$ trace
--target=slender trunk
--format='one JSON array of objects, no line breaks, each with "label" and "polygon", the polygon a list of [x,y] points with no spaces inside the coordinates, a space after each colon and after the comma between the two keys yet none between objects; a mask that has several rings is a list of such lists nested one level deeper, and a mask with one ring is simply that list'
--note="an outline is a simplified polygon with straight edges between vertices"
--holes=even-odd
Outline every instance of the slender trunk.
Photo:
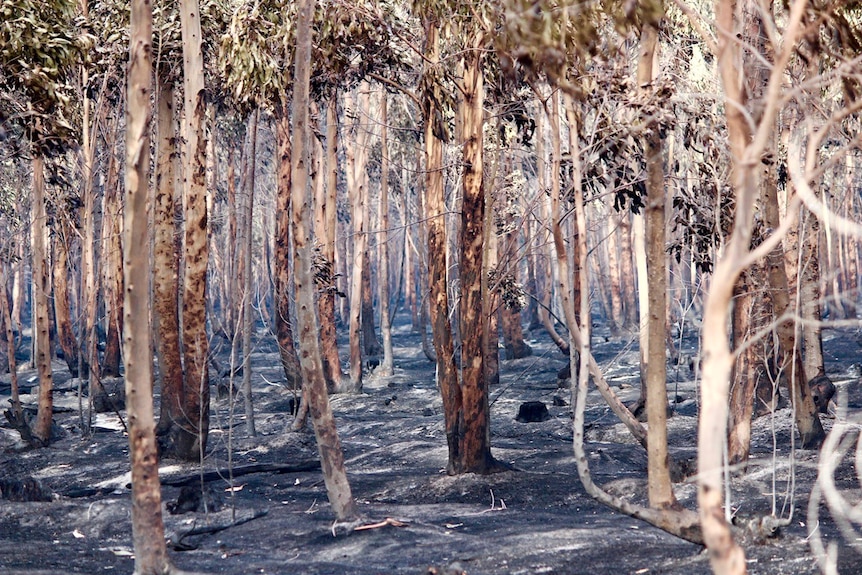
[{"label": "slender trunk", "polygon": [[227,204],[228,220],[225,255],[226,264],[225,293],[225,304],[226,310],[225,331],[227,336],[232,342],[237,332],[236,311],[237,313],[236,295],[239,291],[237,284],[239,280],[237,255],[239,250],[236,240],[238,231],[236,170],[235,163],[235,146],[229,146],[227,164]]},{"label": "slender trunk", "polygon": [[381,98],[381,180],[379,214],[380,233],[379,238],[379,264],[380,318],[381,332],[383,343],[383,356],[380,373],[384,376],[390,376],[393,372],[393,352],[390,316],[389,247],[390,236],[389,229],[389,175],[388,128],[387,94],[384,89]]},{"label": "slender trunk", "polygon": [[608,200],[609,212],[607,221],[608,227],[607,242],[609,285],[610,311],[609,319],[611,334],[615,336],[620,335],[620,327],[624,324],[620,259],[618,237],[620,233],[619,216],[613,210],[613,200],[610,195]]},{"label": "slender trunk", "polygon": [[[361,310],[361,331],[363,346],[363,352],[365,356],[378,361],[382,350],[381,346],[377,338],[374,316],[371,259],[372,250],[366,239],[366,248],[363,258]],[[371,228],[371,223],[367,218],[370,214],[366,197],[366,228]],[[368,190],[367,181],[364,189]]]},{"label": "slender trunk", "polygon": [[337,150],[337,142],[338,134],[337,93],[334,89],[328,101],[326,111],[325,188],[323,197],[318,198],[315,207],[317,214],[315,236],[319,246],[320,268],[317,272],[320,281],[318,301],[318,312],[320,320],[320,336],[324,367],[324,373],[329,391],[333,392],[342,386],[345,377],[342,371],[338,350],[335,311],[335,297],[340,294],[337,288],[335,273],[335,261],[337,218],[337,184],[339,168]]},{"label": "slender trunk", "polygon": [[179,0],[183,43],[184,113],[185,164],[183,172],[183,205],[185,228],[185,265],[182,290],[182,330],[184,381],[184,408],[194,424],[192,429],[197,441],[192,445],[183,446],[180,452],[185,459],[200,460],[205,454],[209,425],[209,349],[206,325],[208,238],[206,171],[205,101],[201,28],[198,0]]},{"label": "slender trunk", "polygon": [[619,216],[620,264],[621,291],[624,303],[624,319],[623,326],[628,329],[633,330],[639,325],[638,319],[637,294],[635,287],[636,280],[632,260],[631,214],[627,211],[623,211]]},{"label": "slender trunk", "polygon": [[32,442],[32,436],[24,418],[22,407],[20,400],[15,353],[16,349],[12,324],[8,295],[5,287],[8,283],[7,274],[4,272],[0,285],[0,309],[2,316],[4,332],[10,377],[11,395],[10,399],[11,407],[10,411],[5,412],[6,417],[20,432],[23,440],[29,443]]},{"label": "slender trunk", "polygon": [[368,208],[367,203],[368,197],[365,172],[367,157],[368,132],[359,122],[364,110],[368,110],[368,101],[367,87],[363,86],[357,100],[353,100],[357,117],[351,130],[354,136],[354,141],[345,141],[347,164],[347,185],[352,211],[353,255],[351,261],[350,308],[349,334],[350,346],[350,391],[359,392],[362,387],[362,309],[363,283],[366,269],[365,264],[367,244],[367,235],[366,231]]},{"label": "slender trunk", "polygon": [[819,220],[809,214],[801,224],[803,231],[801,235],[801,245],[799,249],[801,253],[798,280],[799,299],[802,317],[804,321],[802,329],[802,348],[804,360],[804,371],[807,382],[819,375],[825,373],[820,322],[821,318],[821,302],[819,258],[816,244],[819,233]]},{"label": "slender trunk", "polygon": [[[650,506],[654,508],[670,508],[678,505],[671,486],[667,440],[666,333],[667,309],[667,269],[665,229],[665,192],[662,144],[657,124],[649,127],[644,137],[644,145],[647,174],[647,197],[645,219],[646,267],[648,290],[647,349],[641,353],[647,356],[646,385],[646,402],[648,421],[648,486]],[[657,24],[647,24],[641,30],[641,49],[638,67],[638,86],[641,90],[649,88],[657,75],[655,68],[659,49]]]},{"label": "slender trunk", "polygon": [[283,102],[276,123],[276,136],[278,152],[278,173],[276,207],[275,255],[274,264],[276,309],[275,318],[276,334],[279,346],[280,358],[288,386],[292,389],[302,388],[302,376],[300,363],[294,343],[294,335],[290,315],[290,295],[291,273],[289,266],[291,244],[289,235],[292,186],[292,156],[290,127],[287,102]]},{"label": "slender trunk", "polygon": [[126,209],[123,229],[125,286],[123,311],[125,316],[123,340],[126,369],[125,379],[132,492],[132,521],[135,558],[135,573],[139,575],[170,574],[172,568],[166,549],[162,512],[153,405],[153,375],[149,301],[150,263],[148,250],[143,248],[150,245],[148,184],[149,152],[152,39],[152,5],[144,0],[134,0],[132,4],[126,121],[127,133],[125,162],[126,170]]},{"label": "slender trunk", "polygon": [[[445,208],[443,179],[442,148],[447,129],[442,120],[442,111],[437,108],[441,87],[437,85],[429,85],[423,95],[423,112],[426,179],[425,197],[427,204],[427,244],[429,285],[430,289],[429,308],[437,369],[437,381],[442,394],[447,442],[449,450],[447,471],[451,474],[461,471],[461,442],[460,438],[462,397],[454,357],[454,348],[450,323],[447,287]],[[439,66],[439,30],[436,23],[428,21],[426,25],[426,66]]]},{"label": "slender trunk", "polygon": [[195,438],[189,434],[190,425],[184,412],[183,397],[183,375],[181,362],[178,300],[179,236],[176,221],[176,185],[177,125],[174,110],[174,87],[172,81],[160,80],[157,100],[158,136],[156,167],[156,189],[154,205],[153,296],[153,317],[155,329],[156,355],[159,367],[161,396],[159,421],[156,432],[158,436],[168,438],[162,441],[162,454],[178,455],[175,450],[178,445],[191,444]]},{"label": "slender trunk", "polygon": [[123,297],[123,279],[121,235],[122,207],[119,190],[120,186],[118,166],[114,152],[114,142],[110,142],[105,189],[103,215],[104,267],[105,296],[104,294],[105,311],[107,317],[105,328],[106,339],[101,374],[106,377],[116,377],[120,376],[121,352],[121,341],[123,314],[122,307]]},{"label": "slender trunk", "polygon": [[358,514],[345,471],[343,453],[328,398],[321,357],[314,297],[312,227],[308,221],[313,215],[313,200],[308,189],[308,146],[310,135],[308,120],[311,41],[311,28],[315,0],[300,0],[298,10],[294,87],[294,105],[292,111],[294,131],[294,148],[291,160],[292,184],[292,224],[295,249],[295,279],[297,299],[297,317],[300,335],[302,375],[314,426],[328,497],[337,521],[351,521],[356,519]]},{"label": "slender trunk", "polygon": [[73,378],[77,378],[79,365],[78,346],[72,325],[69,288],[70,280],[68,266],[70,238],[65,223],[60,223],[52,239],[53,250],[53,281],[54,289],[53,298],[56,327],[60,348],[63,352],[65,361]]},{"label": "slender trunk", "polygon": [[51,441],[53,402],[53,377],[51,363],[50,338],[50,328],[48,296],[50,289],[47,244],[48,231],[45,198],[44,159],[36,154],[32,159],[33,171],[32,221],[32,242],[31,246],[33,285],[34,343],[35,361],[39,382],[39,397],[37,418],[32,435],[45,446]]},{"label": "slender trunk", "polygon": [[257,140],[257,130],[260,111],[256,110],[251,116],[248,127],[250,143],[250,150],[246,183],[246,210],[244,232],[244,285],[242,302],[243,318],[243,362],[242,389],[246,421],[246,428],[248,435],[253,438],[256,434],[251,381],[251,364],[253,321],[252,305],[253,281],[252,275],[253,243],[254,189],[255,183]]}]

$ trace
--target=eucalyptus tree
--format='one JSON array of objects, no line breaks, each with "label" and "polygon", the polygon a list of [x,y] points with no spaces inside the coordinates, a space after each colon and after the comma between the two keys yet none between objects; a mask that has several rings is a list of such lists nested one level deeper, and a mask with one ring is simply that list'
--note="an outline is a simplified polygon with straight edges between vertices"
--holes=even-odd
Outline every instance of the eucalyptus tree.
[{"label": "eucalyptus tree", "polygon": [[[538,11],[534,5],[516,0],[505,2],[505,33],[500,36],[499,49],[507,57],[523,66],[538,78],[544,77],[564,92],[569,123],[570,149],[572,153],[573,188],[579,228],[583,219],[581,194],[583,185],[579,137],[581,120],[573,101],[585,97],[594,68],[600,68],[601,59],[593,58],[601,44],[604,55],[621,50],[626,38],[615,38],[608,33],[615,25],[624,32],[631,22],[656,22],[650,15],[655,7],[651,5],[630,5],[631,13],[626,13],[621,6],[578,5],[566,3],[556,11],[542,5]],[[580,349],[582,372],[578,386],[573,386],[575,410],[574,448],[578,462],[579,476],[588,492],[602,502],[687,539],[700,540],[697,515],[689,511],[672,509],[673,499],[666,471],[661,479],[665,496],[650,499],[656,508],[634,506],[610,495],[592,481],[583,448],[583,413],[588,370],[594,375],[596,384],[609,404],[649,450],[651,460],[662,451],[653,451],[651,442],[664,440],[652,427],[662,425],[651,421],[649,439],[643,433],[643,429],[631,421],[631,414],[624,408],[620,409],[619,400],[607,390],[589,352],[589,304],[584,300],[581,310],[582,329],[578,324],[567,254],[560,223],[560,192],[557,173],[560,164],[555,164],[552,174],[552,206],[553,232],[557,255],[561,296],[571,339],[571,365],[575,365],[574,351]],[[559,104],[555,95],[551,107],[552,134],[559,129]],[[559,136],[554,136],[555,161],[559,163]],[[586,256],[585,237],[578,240],[580,254]],[[655,464],[665,466],[670,463],[665,455]],[[541,16],[546,13],[553,13],[549,19]],[[645,68],[641,72],[652,72]]]},{"label": "eucalyptus tree", "polygon": [[47,258],[48,225],[45,196],[45,158],[63,153],[77,138],[72,77],[92,39],[83,29],[76,2],[64,0],[43,1],[25,0],[4,0],[0,6],[4,22],[0,29],[0,119],[2,130],[23,136],[28,148],[21,151],[31,158],[33,175],[33,193],[31,197],[33,294],[35,358],[39,379],[39,404],[33,437],[43,445],[51,441],[53,397],[53,378],[50,354],[48,300],[51,289]]},{"label": "eucalyptus tree", "polygon": [[150,96],[152,88],[152,6],[147,0],[133,0],[131,16],[128,77],[126,163],[126,207],[123,230],[125,283],[128,287],[124,294],[125,333],[123,338],[126,361],[126,391],[129,426],[129,452],[132,474],[132,520],[136,575],[168,574],[173,571],[166,549],[162,511],[152,394],[153,370],[149,307],[149,286],[150,274],[148,253],[139,247],[149,245],[149,185],[148,180],[150,148]]}]

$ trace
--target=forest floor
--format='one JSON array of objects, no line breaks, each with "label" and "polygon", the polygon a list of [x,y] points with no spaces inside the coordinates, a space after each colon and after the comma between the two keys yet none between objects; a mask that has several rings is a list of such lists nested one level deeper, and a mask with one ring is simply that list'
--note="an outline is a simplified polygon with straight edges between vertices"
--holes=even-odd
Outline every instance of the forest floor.
[{"label": "forest floor", "polygon": [[[235,402],[232,417],[229,398],[214,398],[207,471],[235,468],[232,490],[229,476],[206,482],[207,501],[218,511],[165,514],[166,530],[172,541],[171,558],[179,568],[215,574],[424,574],[434,565],[438,573],[503,574],[709,574],[708,558],[702,548],[603,506],[586,494],[578,478],[572,448],[571,395],[555,374],[567,361],[541,332],[529,334],[534,356],[501,362],[501,383],[491,389],[492,452],[515,469],[489,476],[448,476],[440,397],[435,384],[434,365],[423,355],[418,335],[402,322],[394,329],[395,371],[391,377],[368,374],[362,394],[332,396],[352,490],[367,523],[390,521],[376,528],[333,536],[333,521],[320,470],[291,472],[288,466],[318,459],[312,429],[290,432],[292,391],[285,389],[273,337],[262,333],[252,361],[257,437],[247,436],[241,400]],[[98,415],[96,434],[82,440],[75,383],[57,361],[55,405],[70,409],[55,416],[65,436],[45,449],[22,451],[16,431],[0,427],[0,482],[35,478],[49,501],[0,501],[0,572],[5,575],[131,573],[133,569],[127,439],[116,415]],[[806,510],[817,472],[817,452],[796,450],[791,456],[790,408],[755,421],[752,459],[746,472],[731,478],[730,505],[740,522],[773,512],[790,521],[774,538],[745,543],[749,574],[800,574],[819,573],[809,545]],[[594,480],[616,495],[642,503],[646,497],[646,457],[593,388],[587,408],[587,451]],[[688,366],[692,343],[669,368],[669,442],[673,457],[694,467],[697,415],[697,381]],[[609,381],[625,402],[638,397],[637,340],[611,337],[597,325],[594,352]],[[855,332],[829,331],[824,335],[829,374],[854,409],[862,408],[862,394]],[[858,540],[847,544],[822,504],[818,532],[838,545],[840,572],[862,573]],[[862,493],[852,460],[841,463],[835,481],[854,502]],[[523,401],[545,401],[551,418],[535,424],[514,420]],[[162,461],[162,480],[196,476],[201,466]],[[696,485],[690,480],[675,486],[677,498],[686,507],[696,510]],[[182,488],[165,484],[162,491],[165,508],[176,505]],[[229,525],[234,517],[238,524],[213,533],[188,534],[194,526]],[[21,372],[22,385],[34,385],[35,373]],[[0,388],[0,402],[7,405],[8,385]],[[830,429],[836,419],[824,416],[824,426]],[[25,403],[35,403],[36,395],[24,395]]]}]

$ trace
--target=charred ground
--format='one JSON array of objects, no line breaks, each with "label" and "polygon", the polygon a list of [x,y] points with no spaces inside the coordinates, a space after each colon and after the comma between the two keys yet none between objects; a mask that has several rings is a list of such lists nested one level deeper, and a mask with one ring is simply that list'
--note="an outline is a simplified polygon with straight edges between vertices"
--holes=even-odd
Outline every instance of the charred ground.
[{"label": "charred ground", "polygon": [[[708,558],[701,548],[596,503],[581,488],[572,454],[571,397],[555,375],[567,362],[542,333],[535,333],[533,357],[501,362],[501,383],[492,388],[492,453],[515,470],[488,476],[447,476],[441,403],[434,379],[434,365],[423,356],[418,336],[405,324],[394,330],[395,372],[390,378],[369,374],[362,394],[332,396],[353,492],[368,522],[382,525],[336,537],[320,471],[312,467],[317,455],[312,431],[289,432],[294,392],[286,389],[272,336],[261,333],[252,363],[258,438],[247,438],[238,401],[231,413],[229,396],[216,399],[206,472],[235,469],[232,483],[229,473],[207,474],[202,497],[208,510],[171,515],[166,508],[192,506],[200,492],[199,466],[163,460],[165,520],[175,562],[180,568],[216,574],[285,573],[324,574],[424,574],[430,568],[475,574],[709,574]],[[65,436],[46,449],[18,452],[17,432],[0,428],[0,490],[3,480],[50,501],[0,501],[0,573],[12,574],[132,572],[133,568],[128,480],[128,444],[117,416],[98,416],[96,434],[82,440],[75,384],[57,361],[56,405],[68,409],[54,415]],[[786,407],[755,422],[752,462],[732,480],[732,510],[740,526],[773,510],[792,519],[775,537],[746,541],[749,573],[819,573],[809,547],[806,508],[817,473],[818,453],[791,450],[790,409]],[[587,447],[594,479],[616,494],[641,502],[646,496],[646,457],[595,392],[591,392],[587,413]],[[697,416],[696,376],[688,369],[694,343],[669,368],[669,399],[675,412],[668,422],[672,456],[694,468]],[[594,352],[622,399],[633,400],[638,392],[637,349],[629,339],[606,338],[598,325]],[[854,409],[862,408],[857,357],[860,351],[852,332],[826,332],[827,371]],[[854,573],[862,569],[860,557],[839,534],[823,506],[819,529],[826,540],[839,543],[841,572]],[[545,401],[551,418],[534,424],[515,421],[522,401]],[[852,461],[843,462],[835,481],[856,502],[862,494]],[[677,496],[685,506],[695,509],[696,487],[691,481],[677,485]],[[791,467],[795,467],[795,496],[788,500]],[[23,383],[35,377],[30,371],[20,373]],[[823,419],[828,431],[833,419]]]}]

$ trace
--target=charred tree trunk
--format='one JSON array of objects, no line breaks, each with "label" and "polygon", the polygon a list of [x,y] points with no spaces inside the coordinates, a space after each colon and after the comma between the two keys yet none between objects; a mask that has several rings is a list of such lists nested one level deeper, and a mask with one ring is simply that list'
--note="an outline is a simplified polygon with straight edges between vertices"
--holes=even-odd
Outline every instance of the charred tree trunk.
[{"label": "charred tree trunk", "polygon": [[345,140],[347,163],[347,185],[352,211],[353,253],[351,263],[349,340],[350,340],[350,387],[339,391],[359,392],[362,388],[363,365],[362,360],[362,339],[363,283],[367,275],[366,271],[367,237],[368,196],[366,175],[368,132],[359,122],[363,110],[368,110],[368,101],[367,87],[362,86],[358,98],[353,100],[355,108],[352,112],[358,116],[354,121],[351,131],[354,136],[354,141]]},{"label": "charred tree trunk", "polygon": [[67,224],[59,221],[53,237],[53,277],[54,291],[53,298],[58,342],[63,353],[65,361],[73,378],[78,378],[79,369],[78,344],[73,330],[70,305],[69,285],[70,281],[68,266],[70,238],[68,234]]},{"label": "charred tree trunk", "polygon": [[299,390],[302,386],[302,377],[299,359],[297,355],[290,315],[290,294],[291,274],[289,266],[291,245],[289,236],[292,186],[292,157],[290,128],[287,102],[283,102],[276,123],[276,134],[278,153],[278,173],[276,207],[275,256],[274,260],[275,272],[275,294],[276,304],[275,323],[281,361],[288,387]]},{"label": "charred tree trunk", "polygon": [[182,335],[184,378],[184,410],[193,423],[194,444],[180,446],[178,453],[183,459],[198,460],[204,456],[208,437],[210,384],[209,377],[209,348],[206,325],[208,246],[208,220],[206,180],[206,137],[204,129],[206,107],[205,102],[201,29],[198,0],[179,0],[179,6],[183,41],[184,115],[185,162],[183,173],[183,206],[185,226],[184,243],[185,253],[182,292]]},{"label": "charred tree trunk", "polygon": [[156,188],[154,205],[153,294],[153,316],[155,327],[156,355],[159,367],[161,396],[159,422],[156,430],[157,436],[166,438],[161,441],[162,454],[167,455],[177,455],[176,446],[194,443],[191,433],[191,424],[184,412],[183,376],[180,346],[178,295],[179,291],[179,235],[176,222],[177,208],[176,196],[177,126],[174,110],[174,87],[171,81],[161,80],[159,84],[159,91],[157,100],[158,134],[156,169]]},{"label": "charred tree trunk", "polygon": [[252,305],[253,283],[252,264],[254,200],[257,142],[257,129],[260,112],[257,110],[252,113],[248,126],[250,150],[248,161],[246,183],[246,200],[243,237],[243,262],[244,266],[243,275],[244,284],[243,288],[242,309],[243,336],[242,341],[242,388],[245,412],[247,433],[251,437],[256,436],[251,379],[251,364],[253,321]]},{"label": "charred tree trunk", "polygon": [[[429,306],[435,355],[437,364],[437,381],[442,395],[447,442],[449,450],[447,471],[452,474],[461,472],[461,420],[462,396],[455,364],[451,325],[449,321],[449,307],[447,287],[445,208],[443,179],[442,148],[447,128],[444,123],[438,104],[441,100],[439,85],[430,84],[423,95],[423,110],[426,180],[425,196],[427,201],[428,261],[430,295]],[[439,32],[436,22],[427,21],[425,25],[426,37],[426,65],[432,73],[439,64]]]},{"label": "charred tree trunk", "polygon": [[123,276],[121,235],[122,207],[119,190],[120,184],[117,164],[112,143],[110,147],[105,187],[103,215],[104,267],[104,298],[106,318],[105,332],[106,338],[101,375],[107,377],[116,377],[120,376],[121,352],[121,339],[123,315],[122,305],[123,299]]},{"label": "charred tree trunk", "polygon": [[498,467],[490,451],[490,424],[487,382],[484,363],[485,319],[489,315],[483,304],[482,291],[482,279],[484,244],[483,128],[484,124],[483,109],[484,96],[482,47],[484,35],[478,30],[471,39],[469,49],[465,54],[462,99],[459,106],[462,121],[463,153],[463,198],[461,214],[460,263],[460,316],[462,388],[462,408],[459,459],[454,466],[457,473],[489,473]]},{"label": "charred tree trunk", "polygon": [[318,198],[315,206],[316,214],[315,222],[317,227],[314,234],[319,246],[320,262],[316,271],[319,283],[318,308],[320,327],[321,352],[323,357],[325,379],[330,393],[342,387],[345,377],[342,369],[338,350],[335,311],[335,298],[341,294],[338,290],[335,275],[335,260],[337,217],[337,184],[339,167],[337,154],[338,120],[337,107],[338,91],[334,89],[327,104],[326,114],[325,185],[324,196]]}]

